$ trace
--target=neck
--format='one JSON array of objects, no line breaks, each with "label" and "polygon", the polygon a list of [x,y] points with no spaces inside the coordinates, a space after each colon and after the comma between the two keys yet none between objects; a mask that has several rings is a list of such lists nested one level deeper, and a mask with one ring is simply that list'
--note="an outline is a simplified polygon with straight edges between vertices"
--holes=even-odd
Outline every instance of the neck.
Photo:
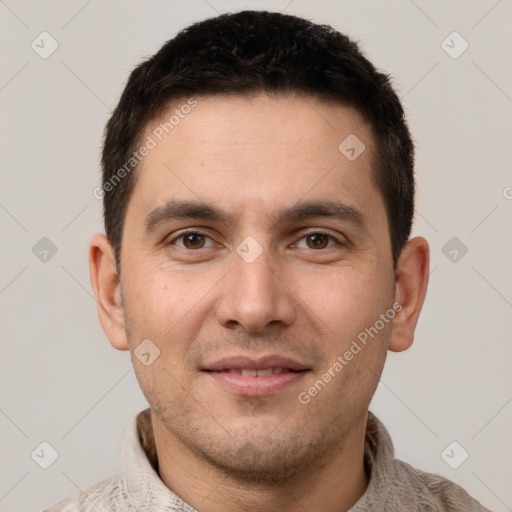
[{"label": "neck", "polygon": [[328,512],[344,512],[349,510],[364,493],[368,485],[368,480],[364,467],[364,443],[366,428],[366,417],[356,424],[343,441],[343,445],[332,451],[330,456],[319,461],[300,474],[281,484],[259,484],[237,480],[221,472],[192,453],[178,440],[172,436],[152,413],[155,443],[158,456],[160,477],[165,484],[184,501],[201,512],[248,512],[266,510],[280,510],[280,512],[292,512],[308,510],[322,510]]}]

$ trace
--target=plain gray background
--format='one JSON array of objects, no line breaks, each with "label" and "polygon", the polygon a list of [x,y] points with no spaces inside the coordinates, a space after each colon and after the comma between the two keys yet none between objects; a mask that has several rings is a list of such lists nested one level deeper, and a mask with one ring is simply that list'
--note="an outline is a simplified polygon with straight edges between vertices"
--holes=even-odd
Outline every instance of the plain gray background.
[{"label": "plain gray background", "polygon": [[[2,239],[0,262],[1,356],[1,459],[0,506],[3,511],[39,511],[79,489],[84,489],[120,471],[122,438],[129,420],[147,405],[136,381],[128,353],[112,349],[100,328],[88,275],[87,249],[90,236],[102,230],[101,203],[91,194],[100,181],[99,156],[103,126],[116,103],[131,69],[187,24],[224,12],[251,8],[283,11],[330,24],[359,41],[364,52],[379,68],[390,72],[402,98],[417,147],[418,202],[414,233],[428,238],[432,252],[430,288],[413,347],[405,353],[390,355],[371,409],[381,418],[393,437],[398,457],[422,469],[447,476],[494,511],[512,510],[512,436],[511,332],[512,284],[512,187],[510,142],[512,138],[512,6],[510,1],[284,1],[242,2],[217,0],[165,1],[28,1],[0,0],[1,199],[0,212]],[[59,44],[57,50],[45,59],[30,47],[33,41],[48,52],[52,44],[45,31]],[[52,452],[43,442],[49,443],[59,456],[47,470],[39,466]],[[470,455],[457,469],[451,468],[462,460],[463,449]]]}]

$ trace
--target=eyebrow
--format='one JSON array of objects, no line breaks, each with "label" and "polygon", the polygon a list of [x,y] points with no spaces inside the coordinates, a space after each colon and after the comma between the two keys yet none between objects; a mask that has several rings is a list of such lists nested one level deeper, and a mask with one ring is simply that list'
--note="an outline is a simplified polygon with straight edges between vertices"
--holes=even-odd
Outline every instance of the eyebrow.
[{"label": "eyebrow", "polygon": [[[310,201],[297,204],[287,209],[270,211],[267,216],[277,218],[273,226],[282,223],[292,223],[317,217],[330,218],[349,223],[361,229],[367,228],[364,215],[357,207],[334,201]],[[208,220],[227,224],[231,221],[231,216],[219,208],[207,202],[195,201],[172,200],[157,208],[147,215],[144,222],[144,234],[150,234],[163,224],[175,220],[187,219]]]},{"label": "eyebrow", "polygon": [[365,219],[363,214],[357,207],[334,201],[312,201],[310,202],[300,203],[278,213],[278,223],[291,223],[317,217],[332,218],[344,222],[348,222],[356,226],[361,228],[365,227]]},{"label": "eyebrow", "polygon": [[217,207],[208,203],[197,201],[190,201],[172,200],[157,208],[147,215],[144,222],[144,233],[149,234],[162,224],[173,220],[186,219],[200,219],[218,221],[224,223],[229,220],[229,216]]}]

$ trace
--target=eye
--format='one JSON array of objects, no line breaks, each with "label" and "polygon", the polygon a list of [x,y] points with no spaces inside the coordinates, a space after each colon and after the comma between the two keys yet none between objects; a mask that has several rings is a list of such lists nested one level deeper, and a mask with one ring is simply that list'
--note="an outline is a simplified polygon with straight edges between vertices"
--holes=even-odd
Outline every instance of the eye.
[{"label": "eye", "polygon": [[301,238],[301,241],[305,240],[306,247],[300,245],[300,241],[296,246],[309,249],[324,249],[329,248],[337,244],[338,242],[334,237],[325,233],[319,232],[313,232],[315,233],[310,233]]},{"label": "eye", "polygon": [[[190,232],[183,233],[169,242],[170,245],[176,245],[184,249],[193,250],[212,247],[213,241],[207,236],[201,233],[194,231],[188,231]],[[210,245],[207,245],[208,241],[210,242]]]}]

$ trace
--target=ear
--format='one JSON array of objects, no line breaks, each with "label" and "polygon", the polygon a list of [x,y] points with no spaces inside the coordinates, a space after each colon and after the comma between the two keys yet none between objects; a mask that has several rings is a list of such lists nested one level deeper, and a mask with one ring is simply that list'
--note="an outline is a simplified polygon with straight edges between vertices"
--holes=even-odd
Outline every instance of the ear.
[{"label": "ear", "polygon": [[389,350],[399,352],[408,349],[413,343],[415,330],[421,309],[425,299],[428,284],[429,272],[429,248],[428,243],[423,237],[415,237],[407,242],[402,251],[397,264],[395,283],[395,303],[400,305],[402,309],[396,309],[397,313],[393,321],[393,328],[389,345]]},{"label": "ear", "polygon": [[103,329],[113,347],[119,350],[128,350],[129,348],[127,340],[119,277],[117,273],[113,248],[105,235],[98,234],[94,236],[90,243],[89,258],[90,279],[96,299],[99,319]]}]

